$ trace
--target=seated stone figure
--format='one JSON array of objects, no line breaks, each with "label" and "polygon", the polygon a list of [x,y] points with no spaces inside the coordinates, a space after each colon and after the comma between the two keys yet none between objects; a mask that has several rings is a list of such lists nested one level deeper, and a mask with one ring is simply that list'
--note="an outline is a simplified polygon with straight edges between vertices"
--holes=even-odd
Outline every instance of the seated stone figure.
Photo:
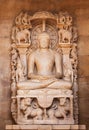
[{"label": "seated stone figure", "polygon": [[[62,60],[61,55],[57,52],[49,48],[50,39],[49,35],[45,32],[42,32],[38,37],[39,44],[39,48],[35,51],[30,54],[28,60],[28,76],[29,80],[21,82],[20,81],[17,85],[18,89],[27,89],[31,90],[47,88],[45,89],[71,89],[72,85],[71,81],[67,81],[63,79],[62,80],[63,75],[62,68]],[[53,73],[53,69],[55,68],[55,73]],[[34,71],[36,68],[36,72]]]}]

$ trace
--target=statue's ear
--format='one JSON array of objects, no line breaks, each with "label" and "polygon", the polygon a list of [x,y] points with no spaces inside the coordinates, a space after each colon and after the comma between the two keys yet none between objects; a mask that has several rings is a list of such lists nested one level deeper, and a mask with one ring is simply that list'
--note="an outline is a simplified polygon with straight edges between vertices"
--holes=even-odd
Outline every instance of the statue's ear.
[{"label": "statue's ear", "polygon": [[40,43],[38,39],[37,39],[36,43],[37,41],[37,47],[39,48],[40,47]]},{"label": "statue's ear", "polygon": [[49,48],[52,48],[52,44],[50,39],[49,42]]}]

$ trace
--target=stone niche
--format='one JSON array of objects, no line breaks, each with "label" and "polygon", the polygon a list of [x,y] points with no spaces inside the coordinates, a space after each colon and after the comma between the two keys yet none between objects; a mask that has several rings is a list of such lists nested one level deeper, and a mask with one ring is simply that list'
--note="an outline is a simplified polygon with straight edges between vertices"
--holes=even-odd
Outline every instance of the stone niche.
[{"label": "stone niche", "polygon": [[76,27],[72,24],[74,24],[72,17],[66,12],[60,12],[57,14],[53,14],[49,12],[41,11],[43,12],[37,12],[31,16],[29,13],[24,11],[19,14],[15,19],[12,29],[11,38],[11,93],[12,91],[11,100],[11,110],[12,116],[14,120],[17,125],[7,126],[6,125],[6,129],[20,129],[45,130],[71,129],[85,129],[85,126],[78,126],[78,99],[77,94],[78,90],[77,79],[77,67],[78,63],[77,54],[77,38],[78,36]]}]

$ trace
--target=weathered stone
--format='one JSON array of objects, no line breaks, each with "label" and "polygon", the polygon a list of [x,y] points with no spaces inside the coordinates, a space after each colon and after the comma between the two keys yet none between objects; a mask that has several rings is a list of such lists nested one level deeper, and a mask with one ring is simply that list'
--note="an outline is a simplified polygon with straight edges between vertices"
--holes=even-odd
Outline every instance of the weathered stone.
[{"label": "weathered stone", "polygon": [[[61,10],[66,10],[70,13],[72,14],[72,15],[75,19],[75,21],[74,21],[78,29],[79,35],[79,55],[83,55],[86,57],[81,57],[79,56],[80,63],[78,67],[79,69],[79,76],[77,76],[82,78],[79,78],[79,93],[80,97],[85,97],[84,101],[81,101],[80,104],[80,108],[79,106],[80,114],[79,112],[80,121],[78,121],[82,124],[87,124],[87,129],[89,129],[89,112],[88,114],[89,107],[88,103],[87,98],[89,94],[89,89],[88,91],[89,85],[88,87],[89,81],[89,69],[88,64],[89,66],[88,57],[89,53],[88,49],[89,49],[88,43],[89,27],[89,0],[71,0],[65,1],[59,0],[61,1],[55,0],[56,1],[50,0],[44,0],[46,1],[39,0],[35,0],[31,1],[25,0],[24,1],[20,0],[0,0],[0,35],[1,33],[0,40],[0,99],[0,111],[1,115],[0,120],[0,130],[4,130],[5,126],[5,124],[4,122],[6,117],[3,117],[2,111],[4,111],[4,110],[10,114],[10,113],[8,110],[8,103],[4,108],[4,103],[2,107],[1,104],[3,101],[2,99],[9,97],[8,98],[10,97],[9,93],[10,95],[9,89],[10,91],[10,81],[9,83],[10,75],[10,59],[9,55],[10,41],[10,33],[11,27],[15,17],[22,11],[20,10],[29,10],[30,12],[30,14],[32,14],[37,11],[41,11],[46,10],[51,11],[56,13],[60,11]],[[82,109],[82,104],[84,104],[83,110]],[[82,117],[82,112],[83,112],[83,116]],[[4,89],[5,87],[5,91],[4,93]],[[84,115],[87,115],[87,117],[85,116]],[[8,118],[12,119],[9,117],[8,117]],[[83,74],[83,78],[82,76]],[[87,109],[86,107],[87,105]],[[84,108],[85,106],[85,110]]]},{"label": "weathered stone", "polygon": [[[21,12],[15,19],[15,24],[13,28],[12,29],[11,37],[12,45],[16,44],[16,48],[13,47],[11,53],[11,70],[12,74],[11,77],[12,81],[11,82],[12,86],[11,87],[12,92],[11,109],[12,115],[17,124],[74,124],[74,120],[73,113],[78,117],[76,111],[73,112],[73,96],[75,99],[75,95],[72,94],[72,89],[73,75],[73,71],[76,78],[75,70],[76,72],[77,70],[77,62],[76,64],[77,58],[77,44],[75,43],[77,39],[77,32],[75,28],[72,24],[72,17],[67,13],[63,13],[57,14],[59,20],[58,22],[57,20],[54,14],[50,12],[43,11],[41,12],[37,12],[32,16],[32,20],[38,20],[39,22],[39,17],[42,22],[42,26],[40,27],[38,23],[33,29],[33,25],[31,21],[31,17],[26,11],[25,13]],[[55,28],[51,25],[52,19],[56,20],[57,21],[56,26],[58,26],[59,30],[55,30]],[[49,22],[49,27],[46,23],[47,19],[49,19],[50,17],[51,22]],[[53,106],[56,104],[57,106],[57,110],[56,108],[54,112]],[[64,16],[65,18],[65,22],[61,20]],[[35,106],[32,104],[37,104],[36,108],[32,107]],[[64,27],[62,28],[60,27],[60,23]],[[28,70],[26,72],[26,77],[25,74],[24,76],[25,72],[24,70]],[[53,50],[57,49],[57,53]],[[26,54],[28,54],[28,58],[26,58]],[[55,68],[56,72],[52,72]],[[59,53],[58,49],[62,51]],[[74,87],[74,91],[76,94],[76,91]],[[73,29],[74,33],[70,30]],[[57,41],[59,35],[59,39],[57,43]],[[49,48],[50,44],[51,42],[51,47]],[[61,46],[58,46],[58,42],[59,44]],[[55,48],[54,49],[53,48],[55,44]],[[31,50],[33,52],[30,54]],[[71,60],[70,58],[69,54],[70,56],[71,54]],[[17,64],[12,64],[15,62]],[[22,27],[21,29],[20,31],[20,27]],[[29,45],[29,49],[28,51],[28,47]],[[45,63],[44,65],[44,61],[45,59]],[[38,129],[42,129],[44,128],[40,128]],[[28,20],[29,17],[29,22]],[[36,65],[36,70],[35,68]],[[77,104],[76,107],[77,109]]]}]

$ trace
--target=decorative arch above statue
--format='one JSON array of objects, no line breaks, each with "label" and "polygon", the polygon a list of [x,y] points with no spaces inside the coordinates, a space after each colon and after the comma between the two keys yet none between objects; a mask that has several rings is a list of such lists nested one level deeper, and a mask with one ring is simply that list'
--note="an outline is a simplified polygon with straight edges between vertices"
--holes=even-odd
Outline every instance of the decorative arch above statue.
[{"label": "decorative arch above statue", "polygon": [[12,115],[16,123],[21,124],[50,124],[48,123],[55,124],[78,124],[78,114],[77,93],[78,89],[77,82],[77,66],[78,62],[77,57],[77,29],[73,25],[73,20],[71,16],[66,12],[60,12],[57,14],[53,14],[49,12],[43,11],[41,12],[37,12],[31,16],[26,12],[21,12],[15,19],[14,26],[12,27],[11,40],[12,41],[11,48],[11,86],[12,96],[11,109]]}]

